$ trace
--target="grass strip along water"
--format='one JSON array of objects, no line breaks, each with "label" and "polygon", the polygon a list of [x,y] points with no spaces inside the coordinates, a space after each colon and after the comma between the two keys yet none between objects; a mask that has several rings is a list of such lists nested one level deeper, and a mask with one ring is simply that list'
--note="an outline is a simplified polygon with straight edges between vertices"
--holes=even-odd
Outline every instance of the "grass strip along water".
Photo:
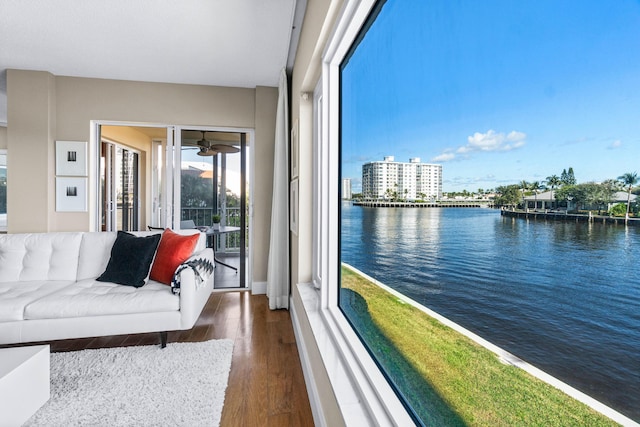
[{"label": "grass strip along water", "polygon": [[393,382],[401,389],[416,413],[426,425],[458,426],[613,426],[617,423],[559,390],[517,367],[501,362],[497,355],[389,292],[344,265],[341,270],[342,278],[341,307]]}]

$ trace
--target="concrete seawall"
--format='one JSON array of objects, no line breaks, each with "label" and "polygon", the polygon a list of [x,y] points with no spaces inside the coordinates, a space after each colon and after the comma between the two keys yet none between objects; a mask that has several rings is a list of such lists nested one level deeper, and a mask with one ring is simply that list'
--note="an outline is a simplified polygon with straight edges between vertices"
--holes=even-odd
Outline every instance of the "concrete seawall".
[{"label": "concrete seawall", "polygon": [[620,217],[615,217],[595,215],[574,214],[570,214],[554,212],[507,210],[501,210],[501,215],[503,216],[539,220],[566,221],[569,222],[586,222],[606,224],[619,225],[640,226],[640,219],[636,218],[631,218],[627,219]]}]

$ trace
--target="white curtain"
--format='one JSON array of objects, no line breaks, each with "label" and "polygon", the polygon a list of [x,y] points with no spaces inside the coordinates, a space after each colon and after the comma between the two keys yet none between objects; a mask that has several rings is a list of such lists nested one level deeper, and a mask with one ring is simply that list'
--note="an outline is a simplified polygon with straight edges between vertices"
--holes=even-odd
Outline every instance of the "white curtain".
[{"label": "white curtain", "polygon": [[269,300],[269,308],[273,310],[281,308],[289,309],[289,214],[288,205],[289,193],[288,170],[288,136],[289,132],[288,119],[288,102],[287,77],[284,68],[280,77],[276,120],[274,162],[273,190],[271,220],[270,243],[268,260],[267,283],[267,296]]}]

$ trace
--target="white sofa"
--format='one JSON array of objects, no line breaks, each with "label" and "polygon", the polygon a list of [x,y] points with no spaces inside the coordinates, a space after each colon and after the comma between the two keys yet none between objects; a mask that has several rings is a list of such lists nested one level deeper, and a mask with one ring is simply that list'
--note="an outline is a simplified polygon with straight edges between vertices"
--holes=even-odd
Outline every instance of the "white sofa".
[{"label": "white sofa", "polygon": [[[50,233],[16,234],[0,235],[0,344],[20,343],[100,336],[153,332],[160,332],[163,346],[166,342],[166,331],[191,329],[198,318],[213,289],[213,274],[200,275],[193,268],[185,268],[179,273],[180,293],[175,295],[170,286],[150,280],[140,288],[95,280],[105,271],[116,236],[116,232],[54,232]],[[205,247],[205,233],[201,233],[190,260],[197,258],[207,260],[213,265],[213,250]],[[195,234],[199,230],[181,230],[179,234]],[[133,232],[138,236],[150,235],[155,232]]]}]

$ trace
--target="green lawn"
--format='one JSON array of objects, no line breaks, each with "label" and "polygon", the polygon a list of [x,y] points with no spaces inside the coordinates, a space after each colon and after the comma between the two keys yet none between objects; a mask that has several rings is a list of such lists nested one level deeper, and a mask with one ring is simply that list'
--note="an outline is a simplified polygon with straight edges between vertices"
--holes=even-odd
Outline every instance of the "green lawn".
[{"label": "green lawn", "polygon": [[403,390],[407,390],[405,397],[427,425],[453,426],[612,426],[616,423],[558,390],[514,366],[503,364],[496,355],[467,338],[350,270],[342,267],[341,306],[392,379]]}]

